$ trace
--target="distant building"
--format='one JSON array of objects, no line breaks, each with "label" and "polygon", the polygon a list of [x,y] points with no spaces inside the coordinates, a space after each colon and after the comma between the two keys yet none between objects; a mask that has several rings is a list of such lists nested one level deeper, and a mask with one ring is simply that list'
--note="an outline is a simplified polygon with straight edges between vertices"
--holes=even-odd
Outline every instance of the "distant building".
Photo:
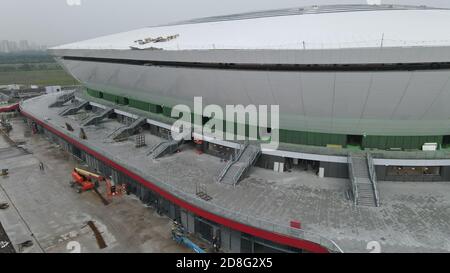
[{"label": "distant building", "polygon": [[33,51],[42,51],[44,50],[48,47],[43,45],[38,45],[27,40],[22,40],[18,42],[15,41],[3,40],[1,41],[0,42],[0,53],[12,53],[16,52]]},{"label": "distant building", "polygon": [[61,91],[61,86],[47,86],[45,87],[46,93],[47,94],[56,93]]},{"label": "distant building", "polygon": [[21,85],[17,84],[9,84],[11,85],[7,85],[6,90],[19,90],[21,89]]},{"label": "distant building", "polygon": [[18,50],[21,51],[27,51],[31,49],[29,42],[26,40],[21,40],[20,42],[19,40],[18,46]]},{"label": "distant building", "polygon": [[5,40],[1,40],[3,41],[0,41],[0,52],[6,52],[6,49]]},{"label": "distant building", "polygon": [[8,103],[8,102],[10,98],[9,96],[3,93],[0,93],[0,104],[4,104]]}]

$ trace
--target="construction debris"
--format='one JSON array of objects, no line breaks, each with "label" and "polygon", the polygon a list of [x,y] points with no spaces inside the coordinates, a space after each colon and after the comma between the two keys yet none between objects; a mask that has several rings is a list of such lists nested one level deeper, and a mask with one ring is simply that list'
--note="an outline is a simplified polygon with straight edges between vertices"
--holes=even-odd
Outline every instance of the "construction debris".
[{"label": "construction debris", "polygon": [[80,132],[79,137],[82,139],[87,139],[86,133],[85,132],[83,128],[80,128]]},{"label": "construction debris", "polygon": [[206,187],[206,185],[202,184],[198,185],[197,183],[196,185],[196,196],[197,196],[202,199],[206,201],[208,201],[212,200],[212,197],[208,195]]},{"label": "construction debris", "polygon": [[8,176],[9,172],[9,170],[7,169],[2,169],[0,175],[1,176],[6,176],[4,177]]},{"label": "construction debris", "polygon": [[93,221],[88,221],[87,224],[92,230],[93,231],[98,245],[100,249],[103,249],[107,247],[106,243],[102,235],[98,229]]},{"label": "construction debris", "polygon": [[161,36],[156,38],[151,38],[151,37],[143,39],[140,39],[133,42],[136,43],[140,45],[144,45],[149,43],[153,43],[166,42],[175,39],[179,37],[179,34],[175,34],[177,35],[166,36],[166,37]]},{"label": "construction debris", "polygon": [[18,248],[21,253],[23,249],[26,248],[32,247],[34,245],[33,241],[29,240],[23,242],[19,244],[18,243]]},{"label": "construction debris", "polygon": [[136,148],[140,148],[146,146],[145,137],[145,135],[143,134],[139,134],[135,136],[135,146]]},{"label": "construction debris", "polygon": [[68,131],[69,131],[73,132],[74,130],[72,126],[68,123],[66,122],[65,124]]},{"label": "construction debris", "polygon": [[3,131],[7,134],[12,130],[12,125],[6,120],[1,120],[0,123],[1,126]]}]

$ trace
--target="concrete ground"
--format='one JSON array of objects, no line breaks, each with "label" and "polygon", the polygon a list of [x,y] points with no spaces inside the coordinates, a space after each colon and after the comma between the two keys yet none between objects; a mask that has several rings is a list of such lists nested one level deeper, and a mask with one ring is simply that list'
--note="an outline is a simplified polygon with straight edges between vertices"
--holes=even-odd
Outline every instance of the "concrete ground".
[{"label": "concrete ground", "polygon": [[[12,147],[1,135],[0,140],[0,168],[9,168],[9,176],[0,178],[0,202],[8,202],[11,206],[6,210],[0,210],[0,221],[17,251],[26,252],[71,252],[79,245],[82,252],[192,252],[176,243],[171,239],[171,220],[165,217],[159,216],[153,209],[145,207],[137,198],[131,195],[116,198],[110,205],[105,206],[94,192],[77,193],[69,185],[71,169],[80,165],[75,159],[52,144],[41,135],[32,136],[25,128],[26,125],[21,118],[15,118],[13,122],[13,131],[9,134],[13,140],[27,141],[23,149]],[[99,249],[93,232],[85,223],[90,220],[94,222],[105,240],[107,247],[103,249]],[[33,240],[34,246],[20,250],[17,245],[28,240]],[[45,171],[40,171],[38,162],[44,162]]]},{"label": "concrete ground", "polygon": [[[83,143],[107,155],[136,172],[143,177],[154,177],[195,199],[195,189],[197,182],[206,185],[208,194],[214,198],[204,206],[213,205],[221,211],[239,213],[239,220],[250,216],[267,223],[266,228],[270,229],[272,223],[287,226],[292,219],[300,221],[304,230],[316,233],[333,240],[346,252],[368,252],[368,244],[379,244],[382,252],[450,252],[450,183],[417,183],[379,182],[379,191],[382,204],[381,208],[356,207],[344,196],[350,182],[346,179],[320,178],[312,173],[298,170],[290,173],[279,173],[259,168],[253,168],[248,178],[240,182],[236,188],[216,183],[214,179],[226,163],[221,162],[219,158],[205,154],[198,154],[186,145],[181,148],[181,152],[154,161],[146,155],[148,149],[144,148],[137,149],[131,141],[112,143],[107,136],[122,125],[116,121],[108,120],[97,126],[89,126],[86,130],[89,139]],[[23,104],[27,112],[49,123],[53,128],[57,128],[79,141],[77,134],[64,130],[64,123],[69,120],[77,133],[81,124],[77,116],[63,117],[56,114],[64,108],[50,109],[45,107],[56,99],[52,96],[43,96]],[[152,143],[159,140],[150,136]]]}]

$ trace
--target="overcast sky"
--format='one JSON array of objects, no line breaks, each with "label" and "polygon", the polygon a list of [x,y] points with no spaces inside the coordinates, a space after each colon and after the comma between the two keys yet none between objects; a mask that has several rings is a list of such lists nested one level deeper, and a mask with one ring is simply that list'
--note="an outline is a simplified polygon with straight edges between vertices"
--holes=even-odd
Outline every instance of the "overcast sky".
[{"label": "overcast sky", "polygon": [[[193,18],[268,9],[296,7],[308,5],[333,4],[346,3],[350,4],[361,3],[366,3],[366,0],[225,0],[221,1],[215,0],[164,0],[158,1],[152,0],[0,0],[0,40],[27,40],[46,45],[55,45],[77,41],[113,33],[154,25]],[[423,5],[443,7],[450,7],[450,0],[381,0],[385,3]],[[68,2],[75,2],[81,1],[81,5],[77,6],[69,5]]]}]

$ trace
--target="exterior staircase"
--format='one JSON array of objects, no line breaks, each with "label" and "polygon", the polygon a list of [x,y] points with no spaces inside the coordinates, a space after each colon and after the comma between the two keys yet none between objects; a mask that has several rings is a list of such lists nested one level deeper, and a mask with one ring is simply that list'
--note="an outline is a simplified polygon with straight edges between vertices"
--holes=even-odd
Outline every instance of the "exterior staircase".
[{"label": "exterior staircase", "polygon": [[59,95],[55,102],[49,105],[50,108],[57,107],[61,107],[67,102],[75,98],[75,91],[73,91],[73,92],[61,95],[60,97]]},{"label": "exterior staircase", "polygon": [[94,124],[96,124],[105,118],[106,118],[115,111],[111,108],[106,108],[108,109],[105,109],[98,114],[90,117],[82,124],[82,126],[86,126]]},{"label": "exterior staircase", "polygon": [[113,134],[112,138],[116,141],[119,141],[130,136],[131,136],[136,133],[139,129],[141,127],[146,123],[146,118],[142,117],[135,120],[135,121],[128,126],[123,127],[121,128]]},{"label": "exterior staircase", "polygon": [[184,141],[183,139],[179,140],[175,140],[171,139],[171,140],[164,141],[159,143],[152,147],[150,151],[147,155],[153,157],[151,158],[156,159],[175,152]]},{"label": "exterior staircase", "polygon": [[378,207],[379,206],[379,202],[376,177],[373,164],[371,158],[369,154],[365,157],[360,155],[354,155],[350,154],[348,158],[349,168],[349,174],[352,185],[352,191],[355,205]]},{"label": "exterior staircase", "polygon": [[75,104],[70,106],[66,109],[61,112],[60,113],[61,116],[65,116],[72,115],[76,114],[77,112],[88,105],[89,105],[89,101],[85,101],[83,102],[79,102]]},{"label": "exterior staircase", "polygon": [[229,161],[226,165],[221,171],[217,179],[217,181],[221,183],[235,186],[240,180],[250,169],[255,163],[261,152],[260,147],[252,145],[246,144],[239,152],[235,159]]}]

